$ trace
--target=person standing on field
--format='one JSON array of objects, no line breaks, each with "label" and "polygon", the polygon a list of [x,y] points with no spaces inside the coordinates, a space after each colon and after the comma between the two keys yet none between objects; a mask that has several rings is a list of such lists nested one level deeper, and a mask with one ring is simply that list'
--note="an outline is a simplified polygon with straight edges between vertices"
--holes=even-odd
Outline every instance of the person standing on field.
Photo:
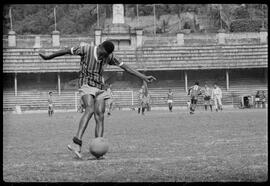
[{"label": "person standing on field", "polygon": [[215,82],[214,87],[212,91],[212,96],[211,96],[214,101],[215,109],[217,113],[218,111],[219,110],[223,110],[222,105],[222,100],[221,102],[222,97],[222,93],[221,89],[217,86],[217,82],[216,84]]}]

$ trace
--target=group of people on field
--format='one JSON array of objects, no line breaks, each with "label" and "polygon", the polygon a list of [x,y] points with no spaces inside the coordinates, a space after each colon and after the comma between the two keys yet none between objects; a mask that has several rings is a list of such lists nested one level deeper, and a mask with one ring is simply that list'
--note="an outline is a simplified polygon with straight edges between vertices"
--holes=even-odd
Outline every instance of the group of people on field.
[{"label": "group of people on field", "polygon": [[255,96],[255,102],[254,107],[257,108],[261,108],[259,107],[265,108],[266,106],[266,96],[264,91],[257,91],[256,95]]},{"label": "group of people on field", "polygon": [[[190,114],[194,114],[197,104],[199,97],[202,96],[204,100],[204,107],[206,111],[209,105],[211,112],[213,103],[216,111],[223,110],[222,105],[222,92],[220,88],[218,86],[216,82],[212,90],[206,83],[204,88],[202,88],[199,86],[199,82],[195,82],[193,86],[191,86],[188,90],[188,95],[190,96],[190,100],[187,103],[187,104]],[[173,104],[173,93],[171,89],[169,89],[169,91],[167,94],[167,100],[169,111],[172,112]]]},{"label": "group of people on field", "polygon": [[[83,143],[82,139],[89,122],[93,115],[96,123],[94,133],[96,138],[103,137],[104,131],[104,117],[106,105],[106,100],[111,100],[108,102],[109,108],[109,115],[111,114],[112,102],[112,92],[110,87],[106,87],[103,76],[104,69],[109,65],[117,66],[123,70],[141,79],[144,83],[139,94],[139,107],[138,112],[144,114],[147,104],[149,105],[150,96],[146,85],[157,79],[153,76],[144,74],[126,64],[114,54],[114,45],[111,41],[107,40],[98,45],[93,45],[85,43],[68,48],[61,49],[50,54],[39,53],[39,56],[44,60],[49,60],[66,55],[77,55],[81,57],[80,63],[79,82],[80,102],[83,112],[83,113],[79,122],[77,130],[69,145],[67,145],[67,149],[71,151],[77,157],[81,159],[82,157],[81,151]],[[211,92],[205,85],[205,91],[202,90],[197,81],[194,85],[188,89],[188,95],[190,95],[190,114],[193,114],[196,108],[198,97],[203,94],[206,105],[205,109],[207,110],[207,105],[209,105],[212,111],[211,101],[213,99],[216,111],[222,110],[222,93],[219,87],[215,84],[213,89]],[[53,115],[53,107],[52,94],[51,92],[48,100],[49,104],[49,116]],[[168,94],[168,100],[169,110],[172,111],[173,95],[171,89]]]}]

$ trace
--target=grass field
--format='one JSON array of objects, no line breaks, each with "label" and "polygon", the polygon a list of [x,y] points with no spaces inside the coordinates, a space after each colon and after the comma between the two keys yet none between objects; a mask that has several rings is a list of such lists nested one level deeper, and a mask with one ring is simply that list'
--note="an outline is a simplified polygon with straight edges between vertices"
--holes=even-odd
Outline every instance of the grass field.
[{"label": "grass field", "polygon": [[89,141],[94,137],[94,121],[92,117],[83,139],[83,155],[87,160],[78,160],[67,150],[66,145],[70,143],[76,131],[81,113],[56,113],[51,119],[45,113],[16,115],[12,114],[4,114],[3,123],[3,179],[7,182],[176,182],[206,182],[210,181],[227,182],[235,181],[248,182],[252,181],[259,182],[268,181],[268,141],[267,110],[258,109],[250,110],[231,109],[220,112],[206,112],[200,111],[191,116],[186,111],[175,111],[171,113],[167,111],[156,111],[146,112],[145,116],[138,115],[135,111],[114,111],[112,116],[105,118],[105,136],[110,142],[110,149],[103,160],[93,160],[88,152]]}]

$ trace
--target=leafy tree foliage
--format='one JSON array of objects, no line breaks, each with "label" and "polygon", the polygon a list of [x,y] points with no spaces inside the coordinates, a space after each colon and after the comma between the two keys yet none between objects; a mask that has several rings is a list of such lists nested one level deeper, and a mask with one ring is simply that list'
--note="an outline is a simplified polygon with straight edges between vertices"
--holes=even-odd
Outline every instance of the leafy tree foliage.
[{"label": "leafy tree foliage", "polygon": [[[9,13],[10,8],[12,8],[12,16],[13,30],[18,34],[50,34],[55,29],[54,14],[54,9],[56,7],[57,29],[62,34],[86,34],[93,33],[94,29],[97,25],[97,11],[96,4],[15,4],[6,5],[6,3],[3,10],[3,33],[7,34],[11,27]],[[201,9],[208,10],[204,14],[208,16],[208,19],[213,20],[213,26],[217,28],[221,27],[230,31],[249,31],[244,29],[249,27],[241,27],[237,26],[239,20],[244,20],[243,25],[247,25],[252,18],[252,25],[256,26],[255,30],[259,30],[256,21],[256,17],[260,17],[259,19],[263,17],[267,17],[267,5],[263,6],[260,4],[211,4],[156,4],[156,18],[159,19],[161,15],[171,14],[172,15],[178,15],[179,19],[182,12],[192,12],[198,15]],[[112,17],[112,4],[99,4],[99,15],[100,25],[104,26],[105,19]],[[153,4],[139,4],[139,16],[153,16]],[[135,17],[137,14],[137,4],[124,4],[125,12],[125,16]],[[234,29],[231,28],[233,21]],[[257,22],[263,22],[259,20]]]}]

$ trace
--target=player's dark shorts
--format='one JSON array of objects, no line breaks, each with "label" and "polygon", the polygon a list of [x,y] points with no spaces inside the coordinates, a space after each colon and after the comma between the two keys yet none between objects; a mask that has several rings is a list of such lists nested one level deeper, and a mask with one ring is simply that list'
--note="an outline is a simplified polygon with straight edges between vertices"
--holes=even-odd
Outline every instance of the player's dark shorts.
[{"label": "player's dark shorts", "polygon": [[204,99],[206,101],[208,101],[212,98],[209,96],[205,96]]},{"label": "player's dark shorts", "polygon": [[48,105],[48,110],[53,110],[53,105],[51,104]]},{"label": "player's dark shorts", "polygon": [[191,100],[191,104],[197,104],[197,99],[192,98]]}]

